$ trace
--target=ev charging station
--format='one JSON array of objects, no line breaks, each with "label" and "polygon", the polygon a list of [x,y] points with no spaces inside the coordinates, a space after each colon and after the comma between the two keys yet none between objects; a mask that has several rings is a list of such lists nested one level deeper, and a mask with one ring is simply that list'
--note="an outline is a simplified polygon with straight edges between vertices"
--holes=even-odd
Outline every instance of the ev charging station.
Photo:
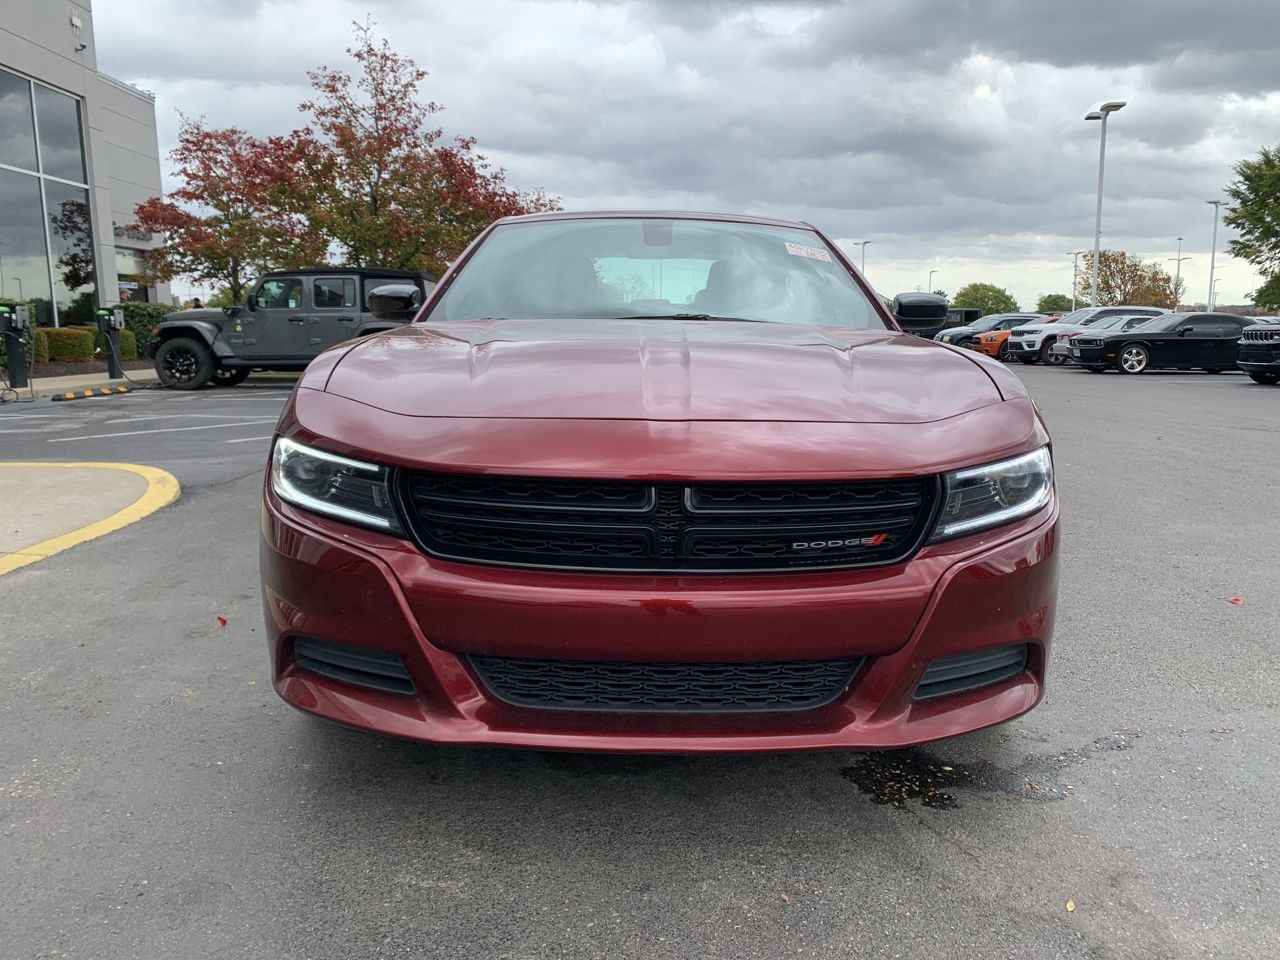
[{"label": "ev charging station", "polygon": [[98,329],[104,336],[107,348],[108,379],[122,379],[124,375],[120,360],[119,331],[124,328],[123,310],[119,306],[98,308],[95,312]]},{"label": "ev charging station", "polygon": [[5,340],[6,356],[6,372],[9,388],[14,389],[28,386],[28,368],[26,354],[26,339],[29,320],[29,307],[24,304],[11,305],[0,303],[0,336]]}]

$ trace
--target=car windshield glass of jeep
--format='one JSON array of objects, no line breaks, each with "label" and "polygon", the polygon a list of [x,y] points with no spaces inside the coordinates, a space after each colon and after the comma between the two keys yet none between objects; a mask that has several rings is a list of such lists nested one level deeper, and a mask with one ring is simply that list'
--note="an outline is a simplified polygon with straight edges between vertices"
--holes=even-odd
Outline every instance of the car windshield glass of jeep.
[{"label": "car windshield glass of jeep", "polygon": [[838,258],[817,234],[803,229],[752,223],[672,219],[621,218],[535,221],[500,225],[487,237],[428,315],[429,322],[491,318],[560,319],[657,318],[689,315],[793,324],[885,329],[884,324]]}]

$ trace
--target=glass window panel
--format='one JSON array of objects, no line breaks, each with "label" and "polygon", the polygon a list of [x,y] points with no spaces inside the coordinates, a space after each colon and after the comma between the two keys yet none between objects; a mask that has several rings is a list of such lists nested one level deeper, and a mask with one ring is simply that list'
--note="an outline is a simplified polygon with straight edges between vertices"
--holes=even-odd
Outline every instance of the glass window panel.
[{"label": "glass window panel", "polygon": [[327,277],[313,280],[313,304],[316,309],[345,309],[354,308],[356,301],[355,280],[351,278]]},{"label": "glass window panel", "polygon": [[87,190],[45,179],[46,208],[49,222],[49,241],[54,260],[53,267],[54,292],[60,324],[92,322],[95,287],[94,250],[89,215],[89,199]]},{"label": "glass window panel", "polygon": [[42,173],[80,182],[86,182],[78,102],[71,97],[37,84],[35,88],[35,103]]},{"label": "glass window panel", "polygon": [[26,79],[0,69],[0,162],[34,171],[36,167],[35,140],[30,88],[30,84]]},{"label": "glass window panel", "polygon": [[48,257],[41,209],[40,182],[35,176],[0,169],[0,298],[25,301],[33,305],[36,322],[45,325],[52,324],[51,293],[49,286]]}]

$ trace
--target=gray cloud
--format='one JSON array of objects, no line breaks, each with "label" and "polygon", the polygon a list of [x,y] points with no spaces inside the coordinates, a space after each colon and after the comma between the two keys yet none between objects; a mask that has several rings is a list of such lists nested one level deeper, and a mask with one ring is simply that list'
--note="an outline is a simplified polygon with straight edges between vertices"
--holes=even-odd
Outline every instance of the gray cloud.
[{"label": "gray cloud", "polygon": [[1033,290],[1046,283],[1037,263],[1090,243],[1099,127],[1082,119],[1091,103],[1117,97],[1130,103],[1109,125],[1105,237],[1108,244],[1162,256],[1179,234],[1207,260],[1208,222],[1202,200],[1218,194],[1235,161],[1280,138],[1280,4],[1138,0],[1057,4],[989,0],[896,0],[876,3],[631,0],[604,2],[485,0],[426,8],[412,0],[209,0],[195,8],[182,0],[118,0],[95,11],[102,68],[158,92],[164,137],[171,139],[176,109],[262,134],[283,132],[302,122],[293,108],[307,94],[305,71],[321,63],[342,64],[352,20],[371,14],[398,48],[432,72],[423,93],[449,108],[438,118],[449,133],[473,134],[519,187],[543,186],[572,206],[671,206],[754,211],[812,220],[839,237],[874,237],[881,263],[980,260]]}]

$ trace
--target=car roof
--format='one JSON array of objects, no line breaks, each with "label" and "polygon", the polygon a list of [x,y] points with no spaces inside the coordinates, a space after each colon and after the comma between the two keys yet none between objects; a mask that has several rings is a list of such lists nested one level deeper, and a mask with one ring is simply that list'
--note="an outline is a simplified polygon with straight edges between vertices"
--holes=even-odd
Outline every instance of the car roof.
[{"label": "car roof", "polygon": [[618,210],[562,211],[547,212],[502,218],[497,223],[520,223],[553,220],[620,219],[660,219],[718,221],[788,227],[807,230],[815,229],[807,222],[778,219],[746,214],[719,213],[700,211],[623,209]]},{"label": "car roof", "polygon": [[321,265],[288,270],[276,270],[263,273],[261,277],[313,275],[358,274],[364,276],[406,278],[426,278],[433,281],[437,278],[427,272],[392,268],[328,266]]}]

